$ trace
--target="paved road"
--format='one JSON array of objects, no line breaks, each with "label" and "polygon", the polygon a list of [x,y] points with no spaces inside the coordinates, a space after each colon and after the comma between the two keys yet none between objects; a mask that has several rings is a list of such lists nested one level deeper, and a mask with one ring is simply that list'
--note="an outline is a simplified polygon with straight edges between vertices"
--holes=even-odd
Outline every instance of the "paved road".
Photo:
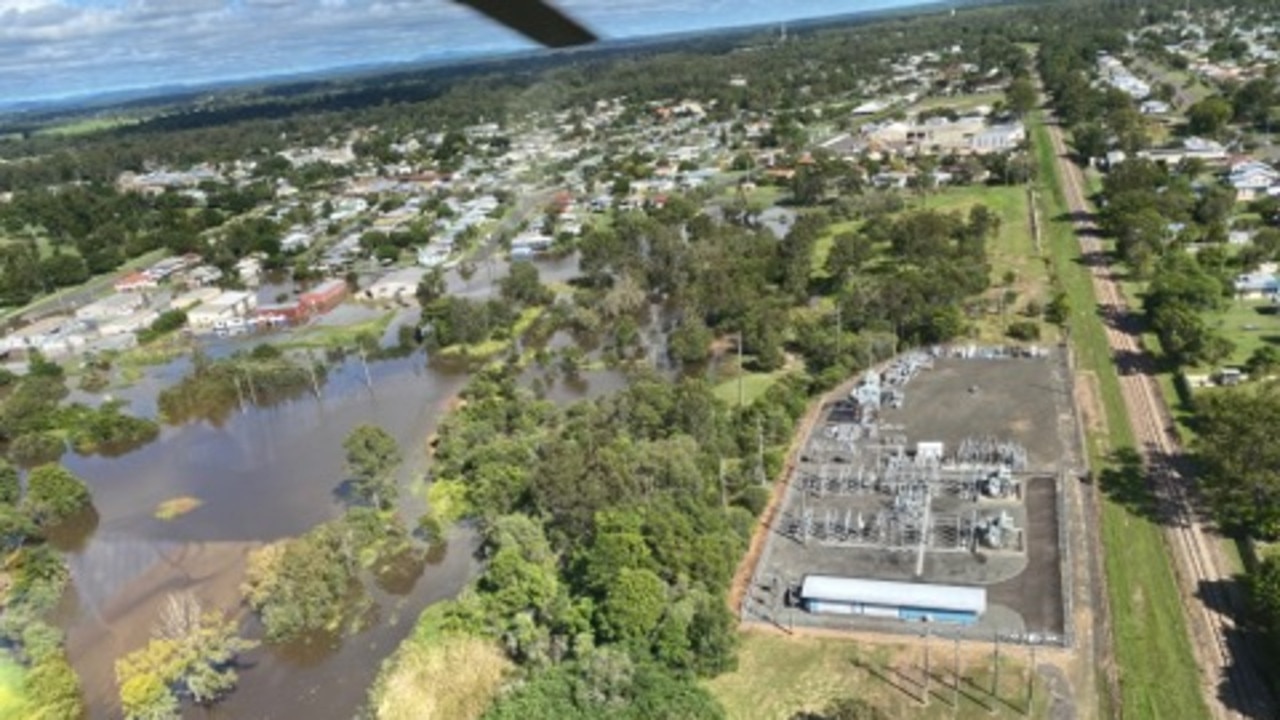
[{"label": "paved road", "polygon": [[1245,631],[1236,621],[1244,612],[1231,569],[1222,554],[1222,540],[1199,517],[1192,493],[1192,477],[1173,429],[1174,421],[1160,391],[1153,362],[1143,349],[1126,300],[1093,225],[1080,169],[1070,161],[1059,126],[1049,128],[1070,213],[1074,218],[1084,260],[1089,267],[1113,356],[1122,370],[1120,382],[1127,413],[1165,520],[1165,528],[1174,558],[1192,638],[1203,677],[1206,700],[1214,718],[1275,718],[1275,706],[1268,686],[1262,680]]}]

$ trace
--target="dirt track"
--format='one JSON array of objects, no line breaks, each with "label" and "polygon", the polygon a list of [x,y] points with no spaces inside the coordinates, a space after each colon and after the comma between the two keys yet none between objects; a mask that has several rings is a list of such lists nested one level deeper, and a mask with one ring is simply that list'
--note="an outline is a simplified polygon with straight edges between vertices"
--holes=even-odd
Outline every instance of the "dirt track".
[{"label": "dirt track", "polygon": [[1242,612],[1241,601],[1231,590],[1232,572],[1221,554],[1221,540],[1199,520],[1192,495],[1192,483],[1181,448],[1171,430],[1173,420],[1159,388],[1151,358],[1145,354],[1133,325],[1126,301],[1093,226],[1080,170],[1069,158],[1059,126],[1049,126],[1068,207],[1075,223],[1084,261],[1091,271],[1094,289],[1113,356],[1126,373],[1119,380],[1130,423],[1164,519],[1164,526],[1173,554],[1188,623],[1204,683],[1204,694],[1214,718],[1273,718],[1275,705],[1254,664],[1256,658],[1240,647],[1243,633],[1235,619]]}]

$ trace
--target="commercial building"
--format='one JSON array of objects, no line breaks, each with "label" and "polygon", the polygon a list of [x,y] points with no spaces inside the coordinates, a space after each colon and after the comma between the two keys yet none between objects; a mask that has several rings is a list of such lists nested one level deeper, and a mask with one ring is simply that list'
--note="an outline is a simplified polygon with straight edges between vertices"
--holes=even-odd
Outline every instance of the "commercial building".
[{"label": "commercial building", "polygon": [[229,291],[221,294],[195,307],[188,312],[188,321],[193,329],[202,330],[212,329],[229,320],[248,317],[257,305],[256,295],[247,292]]},{"label": "commercial building", "polygon": [[986,611],[986,588],[978,587],[876,580],[820,575],[809,575],[804,578],[800,593],[801,604],[809,612],[877,617],[913,621],[942,622],[962,624],[974,624]]},{"label": "commercial building", "polygon": [[321,284],[304,293],[300,296],[299,303],[309,313],[323,314],[340,304],[346,297],[349,290],[346,281],[341,279],[332,279]]}]

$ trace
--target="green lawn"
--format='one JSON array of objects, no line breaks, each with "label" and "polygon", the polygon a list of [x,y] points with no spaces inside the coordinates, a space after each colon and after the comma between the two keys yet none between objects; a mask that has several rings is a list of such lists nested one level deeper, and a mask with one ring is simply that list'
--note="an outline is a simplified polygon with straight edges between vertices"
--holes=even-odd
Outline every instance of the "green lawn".
[{"label": "green lawn", "polygon": [[[1265,300],[1253,301],[1233,300],[1223,312],[1209,313],[1206,318],[1211,326],[1217,327],[1223,335],[1235,343],[1235,351],[1221,364],[1226,365],[1242,365],[1254,351],[1263,346],[1280,344],[1280,314],[1276,314],[1277,306]],[[1203,372],[1209,372],[1218,368],[1204,368]]]},{"label": "green lawn", "polygon": [[[771,372],[746,372],[741,375],[742,399],[744,405],[749,405],[762,395],[788,371],[784,369]],[[733,406],[737,406],[739,395],[739,378],[735,376],[716,385],[713,389],[713,394],[727,404]]]},{"label": "green lawn", "polygon": [[135,118],[111,117],[92,117],[78,119],[40,129],[36,134],[49,136],[68,137],[89,134],[136,124],[142,121]]},{"label": "green lawn", "polygon": [[1004,93],[982,93],[954,96],[929,96],[909,108],[912,111],[916,111],[946,107],[958,110],[969,110],[984,105],[989,107],[1004,99]]},{"label": "green lawn", "polygon": [[[1072,341],[1081,368],[1097,378],[1106,429],[1089,433],[1090,460],[1103,490],[1101,530],[1116,663],[1119,671],[1121,708],[1100,714],[1149,719],[1176,718],[1191,720],[1210,717],[1200,690],[1200,675],[1192,654],[1178,589],[1161,529],[1141,508],[1152,501],[1143,475],[1112,462],[1116,452],[1133,451],[1134,440],[1110,351],[1096,307],[1091,280],[1086,268],[1078,262],[1081,250],[1069,221],[1048,221],[1046,238],[1054,265],[1070,301]],[[1065,215],[1066,205],[1048,132],[1038,116],[1032,127],[1040,173],[1042,214],[1047,220]]]},{"label": "green lawn", "polygon": [[829,276],[826,270],[826,263],[834,243],[834,239],[837,235],[848,232],[855,232],[862,226],[863,220],[850,220],[832,223],[817,240],[814,246],[812,257],[811,277],[815,279],[825,278]]},{"label": "green lawn", "polygon": [[355,345],[360,337],[371,335],[379,341],[396,314],[393,310],[378,317],[357,324],[342,326],[315,326],[291,335],[279,346],[287,348],[341,348]]},{"label": "green lawn", "polygon": [[[705,686],[724,706],[729,720],[789,720],[804,711],[819,712],[836,698],[861,698],[893,718],[960,719],[1022,718],[1026,702],[1026,672],[1020,651],[1002,653],[999,696],[991,696],[992,662],[991,655],[967,653],[959,672],[962,678],[959,708],[953,708],[951,645],[939,639],[933,646],[932,682],[929,706],[921,706],[923,661],[912,649],[901,646],[869,647],[848,639],[790,636],[748,632],[742,634],[738,669],[705,682]],[[1037,688],[1034,717],[1045,717],[1047,691]]]}]

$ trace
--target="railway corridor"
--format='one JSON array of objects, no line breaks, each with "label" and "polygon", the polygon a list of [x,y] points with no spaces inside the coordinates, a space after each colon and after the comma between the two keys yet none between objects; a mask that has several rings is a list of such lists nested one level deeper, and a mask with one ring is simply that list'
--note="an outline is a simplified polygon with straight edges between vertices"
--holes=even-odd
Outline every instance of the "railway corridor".
[{"label": "railway corridor", "polygon": [[1091,274],[1094,291],[1113,358],[1124,368],[1119,380],[1127,414],[1161,512],[1168,542],[1173,554],[1184,607],[1202,675],[1206,701],[1214,718],[1276,718],[1270,691],[1253,665],[1254,659],[1242,646],[1244,637],[1234,618],[1240,611],[1238,599],[1230,589],[1233,573],[1221,554],[1220,539],[1200,522],[1189,489],[1192,480],[1183,474],[1184,463],[1178,462],[1182,452],[1172,428],[1174,421],[1161,393],[1149,356],[1145,356],[1137,335],[1127,328],[1128,306],[1092,224],[1082,172],[1069,157],[1060,127],[1053,123],[1048,127],[1067,204],[1081,247],[1082,257]]}]

